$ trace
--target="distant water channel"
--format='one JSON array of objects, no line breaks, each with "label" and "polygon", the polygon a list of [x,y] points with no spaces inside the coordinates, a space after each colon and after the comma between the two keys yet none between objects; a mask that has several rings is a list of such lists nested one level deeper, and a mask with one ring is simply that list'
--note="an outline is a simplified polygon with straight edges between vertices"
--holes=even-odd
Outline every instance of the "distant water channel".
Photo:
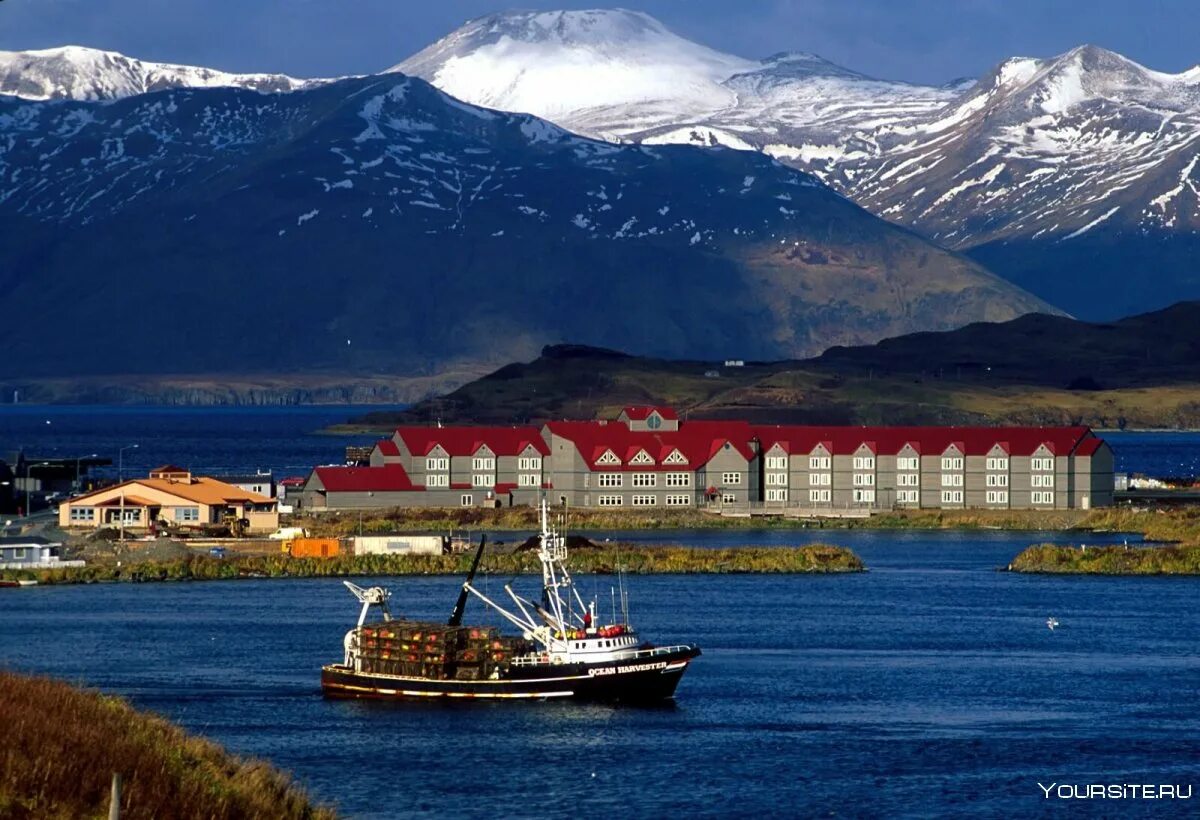
[{"label": "distant water channel", "polygon": [[[373,410],[388,409],[380,406],[222,407],[212,408],[169,407],[0,405],[0,459],[19,448],[34,456],[66,458],[95,454],[116,459],[118,448],[137,443],[139,448],[125,450],[125,465],[138,473],[167,462],[201,471],[230,473],[270,469],[278,476],[303,475],[315,465],[342,462],[347,444],[368,444],[380,436],[331,436],[315,434],[321,429]],[[1103,434],[1113,447],[1117,470],[1161,476],[1200,476],[1200,432],[1141,433],[1115,432]]]},{"label": "distant water channel", "polygon": [[[337,580],[261,581],[59,587],[0,591],[0,663],[11,668],[46,673],[120,693],[242,753],[269,758],[352,817],[863,815],[955,817],[972,810],[995,816],[1041,815],[1062,807],[1048,804],[1036,783],[1190,783],[1200,789],[1200,717],[1196,711],[1200,625],[1197,579],[1016,576],[994,571],[1029,541],[1053,537],[1006,533],[842,533],[835,540],[855,546],[872,571],[848,576],[657,576],[632,578],[633,617],[647,636],[698,641],[705,651],[682,682],[674,707],[641,709],[562,704],[366,704],[323,701],[318,690],[319,665],[339,656],[342,635],[356,617],[354,601]],[[399,610],[412,616],[444,618],[456,591],[455,578],[386,579]],[[1121,800],[1094,812],[1181,814],[1180,807]],[[603,601],[612,578],[580,579]],[[508,578],[481,581],[495,591]]]}]

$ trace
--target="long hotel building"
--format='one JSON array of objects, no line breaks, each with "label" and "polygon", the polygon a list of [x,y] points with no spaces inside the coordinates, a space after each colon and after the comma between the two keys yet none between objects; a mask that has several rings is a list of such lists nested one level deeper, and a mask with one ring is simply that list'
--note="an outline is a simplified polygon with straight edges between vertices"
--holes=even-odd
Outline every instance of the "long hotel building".
[{"label": "long hotel building", "polygon": [[843,427],[752,425],[743,421],[682,421],[667,407],[627,407],[615,421],[558,421],[535,427],[402,427],[374,447],[368,467],[317,467],[306,480],[299,498],[300,509],[530,505],[545,495],[552,503],[585,508],[668,508],[710,506],[726,508],[833,509],[1085,509],[1113,504],[1113,459],[1110,447],[1087,427]]}]

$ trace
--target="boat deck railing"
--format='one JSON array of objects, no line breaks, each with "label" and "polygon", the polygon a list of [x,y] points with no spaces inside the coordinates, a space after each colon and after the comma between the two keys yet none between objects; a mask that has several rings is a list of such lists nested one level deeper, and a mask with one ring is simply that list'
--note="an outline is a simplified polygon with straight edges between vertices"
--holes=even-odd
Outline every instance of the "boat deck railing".
[{"label": "boat deck railing", "polygon": [[[692,649],[691,645],[674,645],[637,650],[630,652],[620,652],[620,657],[615,659],[622,661],[646,659]],[[514,666],[547,666],[555,664],[550,654],[540,654],[514,657],[511,662]]]}]

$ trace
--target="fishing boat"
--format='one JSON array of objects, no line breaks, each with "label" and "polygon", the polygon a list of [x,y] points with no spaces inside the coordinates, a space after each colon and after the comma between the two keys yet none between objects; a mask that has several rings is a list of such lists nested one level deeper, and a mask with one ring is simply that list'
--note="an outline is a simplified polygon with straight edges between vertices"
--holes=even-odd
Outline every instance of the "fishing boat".
[{"label": "fishing boat", "polygon": [[[503,588],[512,604],[504,607],[473,585],[487,540],[482,538],[448,622],[393,619],[389,608],[390,592],[382,587],[364,588],[344,582],[361,604],[357,626],[344,635],[344,661],[322,667],[322,690],[327,697],[417,700],[442,699],[568,699],[646,703],[671,699],[690,662],[702,653],[694,644],[657,645],[644,641],[629,621],[628,597],[621,579],[619,611],[614,587],[611,618],[604,624],[595,598],[585,603],[566,566],[567,540],[551,527],[548,507],[543,499],[537,553],[542,569],[542,590],[538,602],[518,595],[508,583]],[[510,636],[493,627],[461,625],[465,607],[472,595],[520,631]],[[378,610],[382,618],[370,620],[371,610]]]}]

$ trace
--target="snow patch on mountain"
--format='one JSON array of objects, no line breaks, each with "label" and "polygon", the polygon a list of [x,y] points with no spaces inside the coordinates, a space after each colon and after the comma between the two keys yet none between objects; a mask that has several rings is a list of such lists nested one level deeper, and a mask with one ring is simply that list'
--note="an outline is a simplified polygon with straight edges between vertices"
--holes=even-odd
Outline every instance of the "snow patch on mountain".
[{"label": "snow patch on mountain", "polygon": [[77,46],[65,46],[42,50],[18,51],[0,51],[0,93],[32,100],[68,99],[90,101],[117,99],[174,87],[241,87],[263,92],[287,92],[327,81],[319,80],[300,80],[281,74],[235,74],[202,67],[147,62],[118,53]]}]

